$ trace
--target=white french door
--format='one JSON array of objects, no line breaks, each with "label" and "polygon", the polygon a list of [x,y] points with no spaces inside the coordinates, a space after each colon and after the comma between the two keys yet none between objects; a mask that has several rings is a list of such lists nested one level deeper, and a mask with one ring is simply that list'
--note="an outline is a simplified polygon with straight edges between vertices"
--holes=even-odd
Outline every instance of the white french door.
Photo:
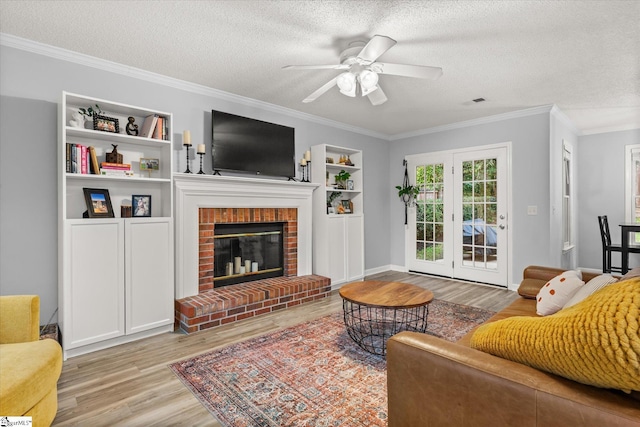
[{"label": "white french door", "polygon": [[507,225],[508,211],[508,146],[452,152],[432,153],[408,156],[407,159],[411,184],[419,186],[420,192],[414,207],[410,208],[406,238],[406,265],[409,270],[449,277],[507,286],[508,272],[508,229]]}]

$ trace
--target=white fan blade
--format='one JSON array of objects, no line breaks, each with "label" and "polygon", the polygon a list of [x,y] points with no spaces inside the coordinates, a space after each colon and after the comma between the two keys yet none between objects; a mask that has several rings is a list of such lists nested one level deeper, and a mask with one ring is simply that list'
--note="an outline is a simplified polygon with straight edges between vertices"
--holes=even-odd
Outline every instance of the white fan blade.
[{"label": "white fan blade", "polygon": [[324,85],[318,89],[302,101],[304,103],[308,103],[313,101],[337,84],[337,77],[335,77]]},{"label": "white fan blade", "polygon": [[396,41],[387,36],[375,35],[364,47],[361,52],[357,55],[357,59],[361,64],[366,65],[370,64],[392,47],[396,44]]},{"label": "white fan blade", "polygon": [[442,68],[437,67],[414,65],[396,64],[376,62],[371,66],[372,70],[381,74],[404,76],[417,78],[430,79],[434,80],[440,77],[443,73]]},{"label": "white fan blade", "polygon": [[282,67],[282,69],[340,69],[348,69],[349,67],[348,65],[338,64],[336,65],[290,65]]},{"label": "white fan blade", "polygon": [[369,93],[367,96],[372,104],[373,105],[375,106],[380,105],[386,102],[387,98],[382,89],[379,85],[377,90],[373,90],[375,91]]}]

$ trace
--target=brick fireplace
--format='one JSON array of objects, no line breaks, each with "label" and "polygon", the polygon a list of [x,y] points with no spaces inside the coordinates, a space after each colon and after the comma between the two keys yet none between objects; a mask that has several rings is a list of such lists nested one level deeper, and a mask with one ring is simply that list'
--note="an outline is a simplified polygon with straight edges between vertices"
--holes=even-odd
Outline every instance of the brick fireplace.
[{"label": "brick fireplace", "polygon": [[[260,224],[283,223],[283,272],[282,276],[289,277],[297,276],[297,208],[246,208],[242,209],[232,208],[199,208],[199,293],[205,292],[214,289],[215,285],[214,278],[214,272],[216,268],[214,242],[216,225],[225,224]],[[245,281],[251,281],[251,276],[247,275]]]},{"label": "brick fireplace", "polygon": [[[254,178],[187,175],[177,174],[174,178],[175,187],[176,255],[176,326],[186,333],[193,332],[300,304],[328,296],[331,290],[330,279],[312,274],[311,242],[312,206],[311,197],[316,184]],[[283,276],[220,287],[216,287],[213,280],[214,258],[213,242],[216,224],[240,224],[249,222],[264,223],[276,222],[283,224],[285,262]]]}]

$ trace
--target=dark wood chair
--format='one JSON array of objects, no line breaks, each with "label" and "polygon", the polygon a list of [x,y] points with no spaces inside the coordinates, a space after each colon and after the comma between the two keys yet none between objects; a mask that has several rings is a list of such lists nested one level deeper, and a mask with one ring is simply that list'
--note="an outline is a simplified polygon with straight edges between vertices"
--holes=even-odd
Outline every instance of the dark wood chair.
[{"label": "dark wood chair", "polygon": [[622,253],[622,245],[612,244],[608,222],[607,215],[603,216],[598,216],[598,220],[599,224],[602,243],[603,263],[603,273],[607,273],[616,272],[621,273],[622,271],[621,267],[613,267],[611,263],[612,256],[612,252],[618,252]]}]

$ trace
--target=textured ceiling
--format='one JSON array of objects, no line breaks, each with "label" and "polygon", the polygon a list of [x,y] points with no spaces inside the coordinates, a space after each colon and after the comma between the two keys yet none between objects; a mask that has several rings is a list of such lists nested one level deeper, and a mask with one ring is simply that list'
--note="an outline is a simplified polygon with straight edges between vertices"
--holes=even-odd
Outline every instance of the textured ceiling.
[{"label": "textured ceiling", "polygon": [[[289,108],[388,135],[405,134],[437,126],[543,105],[556,104],[584,134],[640,127],[640,1],[230,1],[0,1],[0,32],[9,34]],[[376,34],[389,36],[399,42],[381,57],[381,61],[443,67],[444,75],[435,81],[384,75],[379,80],[389,100],[384,105],[373,107],[366,97],[347,98],[334,88],[310,104],[300,101],[339,73],[335,70],[282,70],[281,66],[293,64],[338,64],[340,52],[354,40],[367,40]],[[483,96],[487,101],[476,105],[470,101]]]}]

